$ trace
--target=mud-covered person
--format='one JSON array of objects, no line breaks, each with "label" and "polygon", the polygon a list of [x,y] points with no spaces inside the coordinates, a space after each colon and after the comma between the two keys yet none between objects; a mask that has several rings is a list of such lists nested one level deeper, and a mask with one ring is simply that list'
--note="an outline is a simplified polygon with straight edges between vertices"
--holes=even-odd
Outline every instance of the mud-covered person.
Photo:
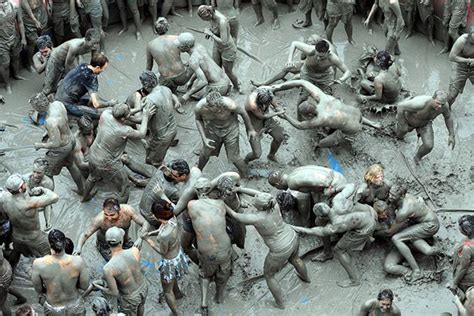
[{"label": "mud-covered person", "polygon": [[[6,212],[3,207],[2,203],[0,203],[0,245],[7,254],[9,254],[11,250],[12,236],[12,230],[11,223]],[[0,199],[5,194],[7,194],[5,190],[2,188],[0,188]]]},{"label": "mud-covered person", "polygon": [[400,78],[401,74],[397,66],[391,67],[394,61],[394,59],[388,51],[379,51],[375,58],[375,63],[380,69],[378,73],[374,78],[373,85],[366,85],[364,91],[372,95],[358,95],[358,99],[362,102],[373,101],[390,104],[396,101],[399,97],[402,88],[402,84]]},{"label": "mud-covered person", "polygon": [[355,45],[352,36],[353,32],[352,19],[354,8],[355,0],[343,1],[338,1],[328,0],[327,2],[326,11],[328,22],[326,29],[326,35],[329,42],[333,43],[333,33],[340,20],[344,24],[344,28],[349,42],[350,44]]},{"label": "mud-covered person", "polygon": [[166,35],[169,28],[169,24],[166,18],[160,17],[155,24],[155,29],[158,34],[157,38],[149,42],[146,47],[146,70],[152,70],[154,62],[156,63],[160,74],[159,83],[169,88],[175,93],[178,87],[186,84],[193,74],[192,69],[181,60],[181,52],[179,48],[180,43],[177,35]]},{"label": "mud-covered person", "polygon": [[468,19],[468,7],[469,1],[463,0],[444,0],[443,10],[442,25],[446,33],[444,47],[440,54],[449,52],[450,45],[451,41],[456,42],[460,36],[460,31],[466,26]]},{"label": "mud-covered person", "polygon": [[57,46],[63,43],[66,37],[72,33],[73,37],[79,38],[81,36],[79,28],[79,17],[76,8],[76,2],[67,0],[52,0],[52,22],[55,40]]},{"label": "mud-covered person", "polygon": [[99,252],[106,261],[109,261],[111,257],[111,251],[105,237],[107,230],[111,227],[118,227],[124,230],[125,234],[122,243],[122,247],[125,249],[131,248],[134,244],[128,234],[132,221],[141,227],[140,231],[138,234],[139,237],[135,243],[138,247],[142,241],[140,236],[144,235],[148,231],[150,226],[141,215],[137,214],[131,206],[124,204],[120,204],[118,200],[114,198],[107,198],[104,202],[102,212],[100,213],[93,219],[92,224],[80,237],[75,251],[74,252],[75,255],[80,255],[84,244],[93,234],[97,233],[96,247]]},{"label": "mud-covered person", "polygon": [[314,226],[314,216],[312,212],[312,207],[311,203],[312,201],[311,194],[301,192],[287,189],[289,190],[280,191],[277,195],[276,198],[280,209],[285,222],[295,225],[307,227],[311,227]]},{"label": "mud-covered person", "polygon": [[451,107],[458,95],[462,93],[465,87],[467,80],[471,81],[472,85],[474,82],[474,24],[469,27],[468,33],[461,35],[454,44],[449,55],[449,60],[455,64],[452,68],[451,73],[449,88],[448,102]]},{"label": "mud-covered person", "polygon": [[2,247],[0,247],[0,311],[3,316],[10,316],[11,314],[10,306],[8,305],[7,300],[8,294],[14,295],[17,299],[14,304],[18,305],[26,302],[26,298],[21,295],[18,290],[11,287],[11,284],[13,280],[13,272],[10,264],[4,256]]},{"label": "mud-covered person", "polygon": [[451,283],[448,287],[454,294],[459,296],[464,301],[465,294],[468,289],[474,285],[474,215],[463,215],[458,220],[459,230],[466,238],[462,240],[460,244],[455,247],[453,257],[453,279]]},{"label": "mud-covered person", "polygon": [[158,85],[158,78],[156,74],[150,70],[145,70],[140,74],[139,79],[142,86],[141,88],[131,93],[126,99],[125,103],[129,105],[132,112],[131,116],[136,112],[141,111],[142,107],[142,101],[144,97],[151,93],[154,88]]},{"label": "mud-covered person", "polygon": [[74,149],[74,161],[80,170],[85,179],[87,179],[89,172],[89,165],[88,160],[90,152],[90,148],[95,139],[94,130],[94,123],[92,119],[87,115],[83,115],[77,122],[78,128],[74,135],[76,145]]},{"label": "mud-covered person", "polygon": [[216,63],[207,52],[207,50],[201,45],[195,45],[195,37],[190,33],[186,32],[179,35],[178,39],[180,42],[180,51],[190,54],[189,66],[193,71],[193,75],[187,85],[186,93],[181,97],[182,103],[186,102],[191,98],[200,100],[206,96],[211,91],[218,91],[221,95],[225,96],[229,94],[231,90],[231,82],[222,68],[216,64]]},{"label": "mud-covered person", "polygon": [[242,192],[255,196],[253,204],[257,211],[253,213],[239,214],[227,206],[226,210],[229,214],[236,219],[246,225],[253,225],[264,241],[269,250],[264,262],[264,274],[268,287],[274,298],[278,308],[285,309],[285,302],[282,290],[275,276],[287,263],[293,265],[300,279],[307,283],[311,283],[305,265],[298,253],[299,247],[299,238],[290,225],[284,222],[277,202],[269,193],[263,193],[253,190],[245,189],[247,190]]},{"label": "mud-covered person", "polygon": [[34,147],[36,150],[43,149],[47,150],[45,157],[48,163],[46,175],[54,180],[54,176],[59,175],[64,167],[67,168],[77,187],[76,191],[79,195],[83,195],[83,179],[79,169],[75,164],[73,157],[75,145],[75,139],[70,128],[65,106],[59,101],[50,102],[44,93],[42,91],[29,99],[30,106],[41,115],[46,114],[44,126],[48,136],[41,142],[35,142]]},{"label": "mud-covered person", "polygon": [[32,274],[31,278],[35,289],[38,294],[44,310],[45,315],[85,315],[85,303],[81,294],[80,290],[85,291],[89,285],[89,275],[86,264],[81,257],[69,255],[65,253],[66,237],[63,232],[53,229],[48,235],[48,240],[52,253],[41,258],[37,259],[33,262]]},{"label": "mud-covered person", "polygon": [[12,2],[8,0],[0,0],[0,79],[4,82],[7,93],[11,95],[12,91],[10,81],[10,67],[12,71],[12,77],[17,80],[24,80],[24,78],[19,75],[19,62],[21,49],[26,46],[26,41],[24,25],[20,8]]},{"label": "mud-covered person", "polygon": [[[49,162],[44,158],[41,157],[34,160],[32,173],[28,176],[27,181],[27,185],[29,190],[29,194],[34,195],[35,191],[31,192],[33,188],[38,187],[44,187],[54,192],[54,184],[53,179],[46,175],[48,168]],[[44,231],[48,231],[52,228],[51,224],[51,220],[52,206],[50,205],[44,209],[37,211],[42,211],[44,216],[45,222],[45,226]]]},{"label": "mud-covered person", "polygon": [[[278,6],[275,0],[253,0],[251,1],[257,20],[254,26],[256,27],[264,23],[263,6],[267,7],[272,14],[272,30],[276,30],[280,28],[280,21],[278,15]],[[293,11],[292,5],[293,1],[292,0],[288,0],[289,3],[291,3],[290,12]]]},{"label": "mud-covered person", "polygon": [[100,98],[98,94],[99,87],[98,76],[107,69],[109,62],[107,57],[100,53],[94,53],[91,58],[90,63],[86,64],[81,64],[69,71],[59,86],[55,96],[55,100],[62,102],[65,106],[69,115],[79,117],[86,114],[92,118],[98,121],[103,108],[114,106],[118,102],[114,99],[109,101],[105,101]]},{"label": "mud-covered person", "polygon": [[241,0],[211,0],[211,4],[213,7],[217,7],[220,12],[228,19],[230,29],[230,33],[236,43],[237,43],[239,30],[239,24],[240,26],[238,15],[239,17],[240,6]]},{"label": "mud-covered person", "polygon": [[[176,300],[183,297],[183,294],[179,288],[178,282],[188,271],[188,259],[182,250],[180,238],[180,231],[177,219],[173,212],[174,208],[170,202],[159,198],[152,206],[152,213],[160,225],[159,229],[155,231],[147,233],[143,240],[148,242],[153,249],[162,256],[159,265],[160,277],[165,299],[168,306],[171,310],[173,315],[179,315]],[[149,237],[156,235],[157,244]]]},{"label": "mud-covered person", "polygon": [[105,234],[105,239],[110,248],[112,256],[110,260],[104,267],[104,280],[98,280],[93,282],[94,287],[102,291],[106,294],[119,299],[119,311],[127,315],[132,315],[143,316],[145,312],[145,304],[148,291],[148,287],[147,282],[141,269],[141,257],[139,248],[134,246],[128,249],[123,249],[125,231],[121,228],[113,226],[108,229]]},{"label": "mud-covered person", "polygon": [[245,105],[245,109],[251,121],[252,125],[258,134],[258,136],[252,139],[251,143],[252,152],[246,155],[245,160],[247,163],[260,158],[262,153],[261,140],[262,134],[267,133],[272,137],[272,141],[269,152],[267,156],[268,160],[277,161],[275,156],[285,138],[283,129],[274,118],[275,117],[285,112],[273,94],[273,89],[267,86],[263,86],[258,88],[247,97]]},{"label": "mud-covered person", "polygon": [[378,315],[391,316],[401,316],[401,313],[398,307],[393,303],[394,297],[393,291],[390,289],[383,289],[378,293],[377,298],[366,300],[368,301],[364,302],[359,311],[358,316],[374,316]]},{"label": "mud-covered person", "polygon": [[34,52],[36,41],[40,33],[46,29],[48,22],[48,16],[47,12],[46,5],[43,1],[39,0],[26,0],[20,2],[20,6],[22,13],[23,22],[25,31],[25,36],[27,43],[25,48],[26,52],[26,68],[33,72],[31,65],[31,63]]},{"label": "mud-covered person", "polygon": [[142,114],[142,119],[139,130],[136,130],[126,124],[127,119],[130,117],[130,108],[126,103],[114,105],[113,109],[108,109],[103,112],[100,118],[98,132],[95,140],[91,147],[89,162],[90,173],[84,187],[84,195],[82,201],[89,201],[94,195],[94,191],[95,183],[103,179],[108,179],[114,193],[123,204],[128,200],[130,188],[128,180],[128,175],[123,162],[122,158],[128,139],[143,139],[146,135],[149,119],[155,112],[154,107],[148,105],[144,107]]},{"label": "mud-covered person", "polygon": [[223,303],[226,285],[231,273],[231,258],[232,250],[231,241],[226,231],[226,207],[224,202],[220,200],[209,199],[206,195],[208,180],[201,178],[193,185],[198,195],[198,200],[193,200],[188,203],[187,207],[187,211],[191,220],[193,228],[196,233],[197,239],[197,249],[198,253],[200,270],[201,296],[201,314],[207,316],[208,314],[208,299],[209,285],[213,280],[216,284],[216,301],[218,304]]},{"label": "mud-covered person", "polygon": [[357,201],[364,204],[368,204],[372,206],[375,202],[380,200],[385,202],[388,198],[391,185],[392,184],[385,179],[385,174],[384,169],[382,165],[377,163],[370,166],[367,170],[364,176],[364,183],[358,188],[357,197]]},{"label": "mud-covered person", "polygon": [[456,306],[458,310],[458,315],[461,316],[474,316],[474,287],[470,287],[466,292],[466,299],[463,305],[460,298],[456,294],[454,297],[453,302]]},{"label": "mud-covered person", "polygon": [[196,123],[199,132],[202,139],[203,145],[199,157],[198,167],[201,171],[205,167],[211,156],[218,156],[223,145],[225,146],[227,157],[235,166],[238,170],[242,178],[247,178],[249,174],[248,167],[244,159],[240,156],[239,135],[239,123],[238,119],[239,115],[243,119],[250,142],[256,137],[256,133],[252,125],[249,117],[243,106],[238,104],[228,97],[224,97],[218,92],[212,91],[206,97],[197,103],[194,110]]},{"label": "mud-covered person", "polygon": [[43,35],[38,37],[36,41],[36,48],[39,50],[32,56],[32,66],[34,70],[39,74],[43,73],[46,69],[47,63],[51,54],[53,50],[53,43],[49,35]]},{"label": "mud-covered person", "polygon": [[431,96],[418,96],[410,98],[401,102],[397,103],[397,117],[396,134],[398,138],[402,139],[409,132],[416,130],[418,137],[421,138],[422,144],[418,149],[414,159],[415,163],[419,163],[423,157],[430,153],[434,146],[434,132],[432,124],[434,119],[440,115],[443,115],[448,134],[448,147],[454,149],[455,143],[455,139],[454,122],[450,107],[448,100],[448,94],[444,91],[438,90]]}]

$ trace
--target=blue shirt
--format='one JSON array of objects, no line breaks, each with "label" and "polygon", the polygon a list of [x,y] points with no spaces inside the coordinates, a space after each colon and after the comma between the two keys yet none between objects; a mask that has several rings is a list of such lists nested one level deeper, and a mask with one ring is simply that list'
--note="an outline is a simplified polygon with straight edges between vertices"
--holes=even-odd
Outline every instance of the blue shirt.
[{"label": "blue shirt", "polygon": [[61,102],[66,105],[67,104],[76,104],[80,103],[80,99],[87,93],[91,94],[98,92],[98,79],[96,74],[94,74],[92,70],[88,68],[88,64],[81,64],[76,67],[67,73],[62,83],[58,88],[55,98],[56,100]]}]

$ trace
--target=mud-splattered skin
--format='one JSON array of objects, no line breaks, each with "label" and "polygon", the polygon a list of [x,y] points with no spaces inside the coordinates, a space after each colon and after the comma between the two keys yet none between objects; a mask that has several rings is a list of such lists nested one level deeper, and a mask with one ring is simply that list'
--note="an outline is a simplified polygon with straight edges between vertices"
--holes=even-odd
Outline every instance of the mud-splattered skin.
[{"label": "mud-splattered skin", "polygon": [[449,88],[448,104],[452,105],[455,101],[459,93],[462,93],[467,80],[472,77],[472,73],[474,72],[474,29],[471,28],[470,32],[459,37],[454,44],[449,55],[449,61],[456,63],[452,70],[451,78]]},{"label": "mud-splattered skin", "polygon": [[0,311],[6,316],[11,315],[10,308],[5,304],[7,299],[8,294],[8,290],[11,284],[12,280],[12,270],[9,262],[4,258],[3,254],[3,250],[4,249],[0,248]]},{"label": "mud-splattered skin", "polygon": [[[380,301],[376,299],[370,299],[363,304],[359,311],[358,316],[400,316],[401,314],[400,310],[399,309],[396,305],[391,302],[390,302],[390,306],[391,307],[382,309],[380,305]],[[390,301],[390,300],[387,299],[387,301]]]},{"label": "mud-splattered skin", "polygon": [[180,56],[181,52],[178,48],[179,43],[178,40],[178,36],[174,35],[161,35],[149,42],[146,47],[147,62],[146,67],[147,70],[152,70],[153,66],[153,62],[156,62],[161,77],[172,77],[181,74],[186,70]]},{"label": "mud-splattered skin", "polygon": [[86,290],[89,285],[89,274],[85,263],[81,257],[77,256],[68,255],[64,253],[53,253],[38,259],[33,262],[32,275],[32,281],[36,292],[40,295],[46,295],[46,301],[51,305],[55,307],[59,307],[74,303],[78,300],[81,294],[79,290]]}]

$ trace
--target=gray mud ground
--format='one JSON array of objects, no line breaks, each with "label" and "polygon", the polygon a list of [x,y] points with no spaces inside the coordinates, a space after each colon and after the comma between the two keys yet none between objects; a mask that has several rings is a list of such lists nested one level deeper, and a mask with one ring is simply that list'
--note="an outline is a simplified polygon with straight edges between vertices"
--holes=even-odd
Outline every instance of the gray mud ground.
[{"label": "gray mud ground", "polygon": [[[452,296],[444,286],[451,278],[451,267],[447,264],[443,282],[408,286],[401,280],[385,276],[382,269],[383,258],[389,249],[387,245],[373,244],[356,256],[356,263],[364,281],[360,287],[346,289],[338,288],[334,282],[347,278],[340,264],[334,260],[322,264],[310,262],[311,255],[305,257],[312,284],[303,284],[288,266],[278,275],[289,302],[284,312],[273,307],[273,300],[263,279],[252,282],[245,281],[262,273],[266,249],[254,229],[250,227],[245,251],[238,250],[239,256],[229,282],[226,302],[222,305],[210,304],[210,313],[216,315],[353,315],[364,300],[374,297],[381,288],[391,287],[396,294],[396,303],[406,315],[438,315],[442,312],[455,312]],[[453,106],[456,120],[457,145],[454,151],[448,150],[446,129],[441,117],[434,122],[436,138],[434,151],[416,168],[411,159],[415,153],[417,141],[415,134],[407,135],[405,142],[399,142],[370,130],[363,130],[351,147],[339,147],[332,150],[332,154],[337,160],[350,180],[360,183],[366,168],[375,161],[386,165],[386,177],[391,180],[398,176],[409,182],[411,191],[427,197],[409,172],[400,153],[406,156],[417,177],[422,181],[437,204],[444,207],[468,207],[472,205],[474,187],[470,175],[474,127],[470,124],[474,99],[472,87],[468,82],[466,91]],[[249,93],[249,79],[264,79],[285,63],[291,40],[302,40],[314,33],[323,34],[323,27],[321,23],[303,31],[292,29],[291,22],[303,16],[297,12],[286,14],[287,6],[280,6],[282,28],[278,31],[271,31],[269,14],[265,10],[266,24],[254,29],[255,18],[251,6],[246,5],[240,17],[241,27],[239,45],[253,52],[269,65],[264,67],[241,54],[237,66],[237,73]],[[144,26],[144,40],[136,41],[131,30],[122,37],[117,36],[118,26],[108,28],[107,53],[112,65],[100,78],[100,92],[104,97],[125,100],[128,94],[139,87],[138,76],[145,66],[144,45],[154,37],[148,19]],[[441,47],[440,42],[434,49],[422,35],[417,34],[411,38],[400,42],[402,53],[400,61],[404,68],[404,85],[416,94],[432,94],[437,88],[448,89],[450,66],[446,55],[436,56]],[[22,72],[29,80],[22,82],[13,82],[14,95],[6,96],[7,104],[1,106],[1,121],[16,125],[0,133],[0,148],[31,145],[41,138],[42,130],[30,124],[26,115],[29,111],[28,98],[41,88],[43,76]],[[108,193],[102,192],[89,203],[81,204],[71,189],[75,186],[65,169],[56,179],[56,190],[62,198],[54,207],[53,226],[64,230],[75,242],[101,208],[101,203]],[[283,121],[286,131],[290,136],[277,155],[279,163],[269,162],[264,157],[250,166],[264,176],[273,169],[284,169],[307,164],[329,165],[327,151],[313,152],[315,134],[296,130]],[[362,26],[360,17],[354,19],[354,38],[357,46],[349,46],[341,25],[335,30],[334,38],[339,54],[352,68],[364,42],[372,43],[383,49],[384,39],[380,27],[376,27],[372,36]],[[169,151],[167,159],[184,158],[192,164],[197,162],[196,153],[202,144],[195,127],[192,111],[192,105],[188,105],[188,114],[178,116],[180,144]],[[169,309],[157,301],[160,290],[159,276],[154,267],[159,258],[146,245],[143,252],[144,266],[150,287],[146,308],[146,315],[169,315]],[[29,173],[33,159],[42,154],[29,147],[9,152],[0,159],[0,185],[13,172]],[[178,303],[186,316],[199,313],[199,288],[197,266],[192,266],[189,275],[180,283],[186,297]],[[452,244],[460,239],[455,223],[458,214],[441,216],[444,224],[438,235],[442,239],[448,254],[452,252]],[[83,254],[94,278],[100,277],[104,262],[96,250],[94,237],[85,246]],[[36,296],[27,275],[29,260],[24,260],[16,274],[14,285],[26,293],[30,301],[36,303]],[[211,178],[224,170],[233,170],[223,151],[218,159],[213,158],[203,172]],[[183,31],[179,24],[202,28],[205,24],[197,18],[172,18],[171,35]],[[143,150],[138,142],[129,144],[128,151],[143,161]],[[270,191],[265,179],[250,180],[248,186]],[[335,93],[350,104],[355,104],[354,98],[339,87]],[[129,204],[137,206],[141,191],[133,190]],[[301,252],[307,251],[315,242],[311,238],[302,242]],[[421,265],[427,269],[435,269],[433,259],[424,259]],[[393,125],[393,114],[379,119],[387,126]],[[242,156],[251,149],[245,139],[241,141]],[[196,39],[210,48],[212,44],[196,33]],[[293,92],[285,97],[290,106],[297,92]],[[269,138],[264,138],[264,153],[268,150]],[[241,104],[245,96],[233,95]],[[37,311],[41,311],[40,305],[35,304]],[[246,135],[242,126],[241,135]]]}]

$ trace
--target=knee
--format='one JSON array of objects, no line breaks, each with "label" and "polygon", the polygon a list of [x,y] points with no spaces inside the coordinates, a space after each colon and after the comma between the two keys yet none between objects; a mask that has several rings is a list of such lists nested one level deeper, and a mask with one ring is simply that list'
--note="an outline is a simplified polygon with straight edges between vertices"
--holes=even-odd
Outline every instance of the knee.
[{"label": "knee", "polygon": [[383,268],[386,273],[391,274],[395,274],[394,265],[392,263],[388,262],[384,262],[384,264]]},{"label": "knee", "polygon": [[335,28],[337,26],[338,22],[337,20],[331,19],[330,19],[328,24],[328,28],[329,27]]},{"label": "knee", "polygon": [[432,137],[428,139],[423,140],[422,146],[424,149],[425,150],[429,152],[432,151],[432,150],[434,146],[434,141]]}]

